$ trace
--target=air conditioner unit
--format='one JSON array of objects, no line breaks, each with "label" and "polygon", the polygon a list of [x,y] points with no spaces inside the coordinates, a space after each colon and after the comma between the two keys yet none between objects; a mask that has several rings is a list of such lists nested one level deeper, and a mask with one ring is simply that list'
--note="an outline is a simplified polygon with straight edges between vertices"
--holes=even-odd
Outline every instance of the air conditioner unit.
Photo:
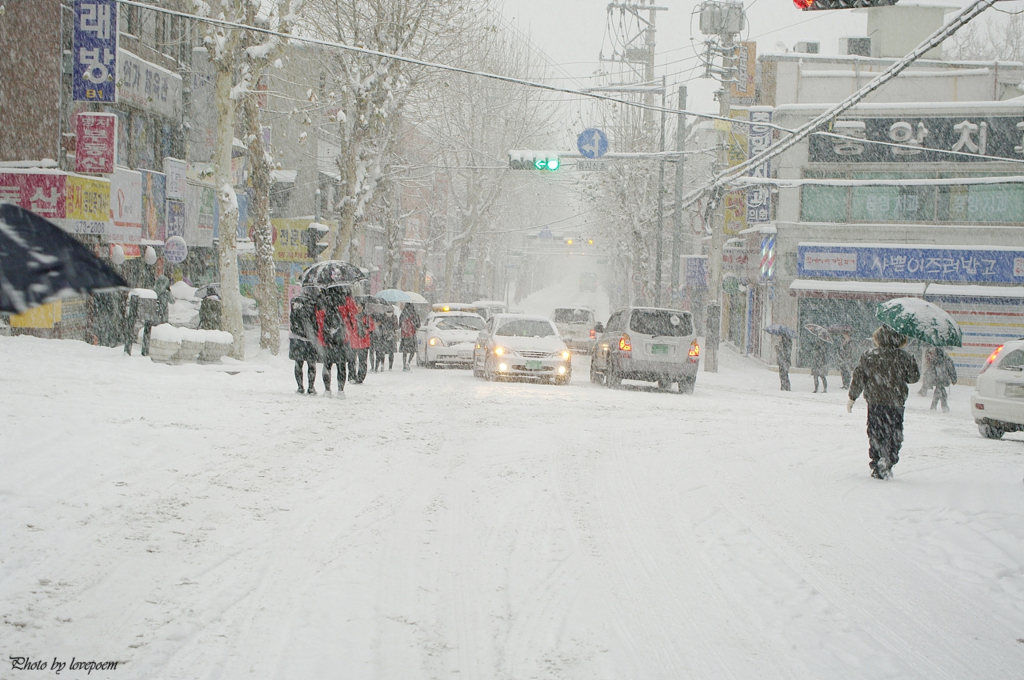
[{"label": "air conditioner unit", "polygon": [[871,37],[844,37],[839,39],[839,55],[871,57]]},{"label": "air conditioner unit", "polygon": [[802,41],[795,44],[793,52],[811,54],[818,54],[820,51],[820,42],[815,42]]}]

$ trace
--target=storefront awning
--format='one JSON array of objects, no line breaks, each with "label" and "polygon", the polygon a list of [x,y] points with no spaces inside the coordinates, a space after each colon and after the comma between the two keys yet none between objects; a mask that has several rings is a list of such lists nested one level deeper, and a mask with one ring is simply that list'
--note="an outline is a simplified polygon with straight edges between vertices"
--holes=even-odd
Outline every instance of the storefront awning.
[{"label": "storefront awning", "polygon": [[824,280],[796,279],[789,286],[790,294],[799,297],[825,297],[864,298],[902,296],[923,296],[928,284],[922,283],[900,282],[873,282],[842,280]]}]

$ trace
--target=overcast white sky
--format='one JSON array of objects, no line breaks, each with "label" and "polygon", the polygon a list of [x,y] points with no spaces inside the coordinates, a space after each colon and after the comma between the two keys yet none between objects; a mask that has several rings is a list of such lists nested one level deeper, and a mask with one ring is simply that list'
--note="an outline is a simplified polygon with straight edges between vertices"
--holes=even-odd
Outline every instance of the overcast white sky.
[{"label": "overcast white sky", "polygon": [[[585,78],[599,67],[598,57],[603,44],[607,54],[608,42],[605,38],[608,0],[504,0],[504,14],[516,23],[561,68],[553,70],[553,75],[578,77],[576,81],[565,79],[557,83],[575,88],[593,82]],[[803,12],[794,7],[791,0],[749,0],[744,3],[748,10],[748,26],[744,39],[757,41],[758,53],[782,51],[800,41],[820,41],[822,54],[838,54],[839,37],[865,35],[866,15],[851,10]],[[656,0],[656,4],[670,8],[658,15],[656,76],[667,75],[670,91],[676,91],[676,84],[687,83],[689,91],[689,109],[717,113],[717,104],[711,97],[718,83],[699,78],[701,69],[695,54],[703,42],[693,10],[700,2],[673,0]],[[953,6],[966,6],[968,0],[943,0],[939,2],[901,3]],[[1019,3],[1013,3],[1013,9],[1019,9]]]}]

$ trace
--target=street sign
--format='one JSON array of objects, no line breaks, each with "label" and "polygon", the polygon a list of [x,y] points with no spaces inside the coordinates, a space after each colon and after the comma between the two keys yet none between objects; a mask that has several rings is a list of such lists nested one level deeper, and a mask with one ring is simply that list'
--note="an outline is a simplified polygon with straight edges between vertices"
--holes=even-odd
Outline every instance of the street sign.
[{"label": "street sign", "polygon": [[599,129],[591,128],[582,132],[577,139],[577,148],[584,158],[589,159],[596,159],[602,157],[608,150],[608,139],[604,132]]},{"label": "street sign", "polygon": [[576,171],[602,171],[606,170],[608,166],[606,162],[602,160],[580,160],[576,162]]}]

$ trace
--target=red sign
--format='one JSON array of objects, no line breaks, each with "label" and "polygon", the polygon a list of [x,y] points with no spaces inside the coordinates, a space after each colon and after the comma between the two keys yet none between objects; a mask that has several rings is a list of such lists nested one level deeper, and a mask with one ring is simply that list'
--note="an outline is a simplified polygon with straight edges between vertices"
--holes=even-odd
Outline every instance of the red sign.
[{"label": "red sign", "polygon": [[416,251],[402,251],[402,260],[403,264],[407,264],[416,265]]},{"label": "red sign", "polygon": [[76,115],[76,130],[75,171],[79,173],[99,173],[110,174],[114,173],[115,151],[117,147],[117,118],[116,114],[83,112]]},{"label": "red sign", "polygon": [[48,219],[65,219],[66,174],[56,171],[9,171],[0,173],[0,201],[13,203],[30,210]]}]

